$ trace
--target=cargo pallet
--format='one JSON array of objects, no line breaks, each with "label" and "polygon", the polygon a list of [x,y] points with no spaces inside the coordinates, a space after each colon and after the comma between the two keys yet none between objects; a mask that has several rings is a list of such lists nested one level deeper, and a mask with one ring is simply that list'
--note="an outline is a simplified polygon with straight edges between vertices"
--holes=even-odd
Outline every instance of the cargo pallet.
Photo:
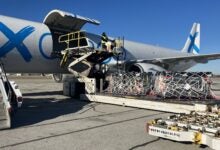
[{"label": "cargo pallet", "polygon": [[[76,97],[76,95],[80,95],[80,100],[85,100],[87,101],[103,103],[116,105],[132,107],[147,109],[159,111],[175,113],[185,113],[189,114],[192,111],[205,111],[218,104],[220,104],[220,101],[216,100],[209,100],[193,99],[189,100],[189,99],[184,100],[168,99],[155,99],[155,97],[139,96],[119,96],[111,94],[107,94],[100,92],[100,93],[96,91],[96,84],[95,79],[91,78],[79,78],[77,79],[69,79],[65,81],[64,80],[63,89],[63,94],[67,96]],[[84,94],[79,94],[79,89],[84,89]]]},{"label": "cargo pallet", "polygon": [[[100,82],[100,91],[96,91],[96,80],[93,78],[82,77],[82,78],[73,79],[71,78],[64,81],[63,88],[64,95],[73,97],[77,95],[81,96],[80,97],[80,100],[84,100],[88,101],[95,102],[125,106],[140,108],[153,110],[166,112],[177,113],[185,113],[189,114],[192,111],[205,111],[209,109],[211,107],[220,103],[220,101],[215,99],[209,99],[198,97],[191,97],[183,99],[172,97],[166,98],[162,97],[158,98],[154,93],[154,95],[146,94],[146,91],[141,94],[133,93],[120,93],[115,93],[110,90],[110,92],[109,93],[108,88],[104,90],[102,89],[103,85],[103,81],[101,79]],[[124,86],[120,87],[121,84],[125,84],[127,83],[123,80],[118,86],[118,84],[114,85],[119,87],[115,89],[123,89],[126,87]],[[136,76],[133,77],[127,76],[136,81],[135,78]],[[82,88],[83,92],[81,94],[80,91]],[[130,79],[128,78],[124,78],[128,80]],[[205,94],[209,95],[209,92]],[[109,86],[110,88],[111,90],[111,86]]]}]

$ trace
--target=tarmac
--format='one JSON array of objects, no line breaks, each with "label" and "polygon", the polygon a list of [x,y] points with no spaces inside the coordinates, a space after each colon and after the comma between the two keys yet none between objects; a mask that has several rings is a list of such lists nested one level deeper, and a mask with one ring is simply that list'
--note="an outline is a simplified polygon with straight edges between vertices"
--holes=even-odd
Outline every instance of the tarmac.
[{"label": "tarmac", "polygon": [[147,121],[157,118],[170,116],[169,113],[155,111],[142,109],[118,106],[98,103],[91,103],[70,98],[62,95],[62,83],[56,83],[51,79],[43,77],[28,77],[26,78],[18,78],[14,79],[22,91],[24,100],[22,108],[17,111],[12,120],[13,125],[12,129],[0,131],[0,149],[13,150],[29,150],[34,149],[59,150],[63,149],[68,150],[138,150],[146,149],[149,150],[184,150],[189,149],[200,150],[211,150],[207,147],[201,147],[197,145],[188,143],[180,143],[152,136],[148,135],[145,130],[145,125]]}]

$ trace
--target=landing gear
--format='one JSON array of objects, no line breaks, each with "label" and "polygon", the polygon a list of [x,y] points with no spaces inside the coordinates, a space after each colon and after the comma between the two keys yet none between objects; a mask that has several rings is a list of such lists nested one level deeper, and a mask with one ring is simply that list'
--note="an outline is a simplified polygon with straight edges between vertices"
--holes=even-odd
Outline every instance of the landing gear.
[{"label": "landing gear", "polygon": [[52,77],[55,82],[60,83],[63,81],[63,74],[57,74],[59,73],[55,74],[52,74]]}]

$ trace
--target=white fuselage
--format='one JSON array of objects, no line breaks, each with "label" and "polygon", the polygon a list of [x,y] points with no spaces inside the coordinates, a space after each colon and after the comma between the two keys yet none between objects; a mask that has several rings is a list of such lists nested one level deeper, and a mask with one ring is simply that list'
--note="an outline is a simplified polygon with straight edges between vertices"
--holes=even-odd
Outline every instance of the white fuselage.
[{"label": "white fuselage", "polygon": [[[11,73],[68,73],[67,69],[60,67],[60,58],[53,58],[51,55],[56,45],[53,43],[55,42],[50,29],[45,24],[13,18],[10,17],[0,16],[0,56],[1,60],[4,65],[6,72]],[[124,44],[125,50],[121,59],[126,60],[132,60],[149,59],[173,57],[184,56],[192,55],[193,54],[182,53],[174,50],[138,43],[124,40]],[[183,71],[189,68],[195,64],[195,62],[187,62],[183,64],[177,64],[170,70],[175,71]],[[90,39],[97,45],[101,40],[99,35],[92,34],[88,33]],[[116,59],[112,57],[107,60],[106,59],[104,63],[108,64],[113,67],[117,64]]]}]

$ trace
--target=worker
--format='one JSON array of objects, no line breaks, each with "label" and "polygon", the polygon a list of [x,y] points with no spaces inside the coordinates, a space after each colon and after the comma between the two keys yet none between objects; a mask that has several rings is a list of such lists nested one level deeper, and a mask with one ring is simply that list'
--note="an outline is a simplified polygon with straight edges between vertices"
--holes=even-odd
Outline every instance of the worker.
[{"label": "worker", "polygon": [[111,48],[113,51],[114,49],[115,48],[117,43],[116,42],[115,38],[113,41],[112,39]]},{"label": "worker", "polygon": [[103,49],[107,49],[107,45],[106,44],[109,40],[105,32],[103,32],[102,35],[101,40],[101,44]]}]

